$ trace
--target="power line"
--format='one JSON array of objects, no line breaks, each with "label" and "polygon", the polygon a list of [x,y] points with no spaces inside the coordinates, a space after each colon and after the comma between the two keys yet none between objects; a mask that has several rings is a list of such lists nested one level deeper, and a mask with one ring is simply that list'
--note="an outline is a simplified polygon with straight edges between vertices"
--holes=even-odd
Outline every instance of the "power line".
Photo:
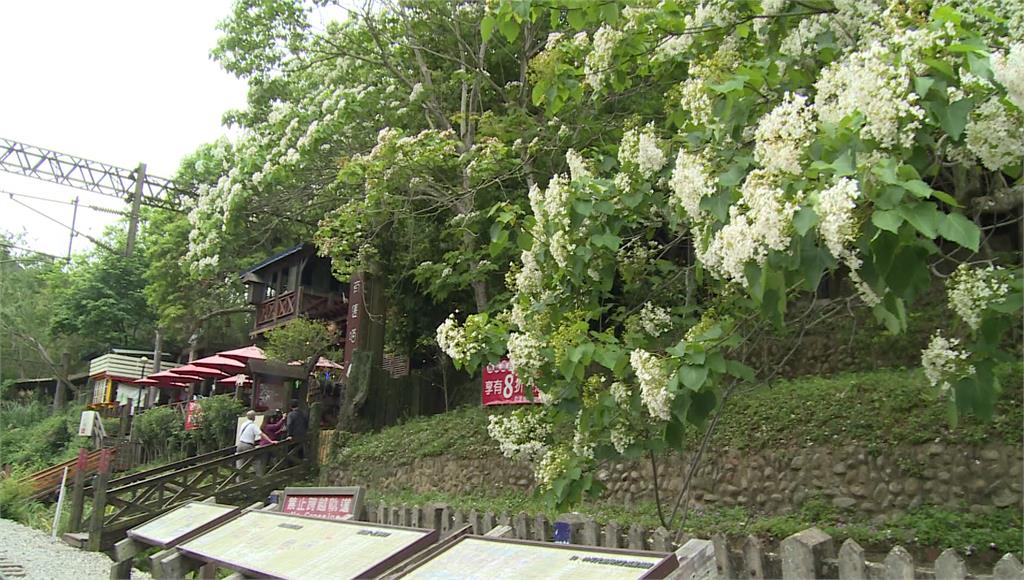
[{"label": "power line", "polygon": [[77,235],[81,235],[96,245],[113,253],[121,253],[102,242],[92,237],[85,233],[78,230],[73,227],[66,224],[27,204],[16,199],[11,194],[10,199],[14,202],[55,223]]},{"label": "power line", "polygon": [[67,258],[39,251],[9,243],[5,242],[0,242],[0,247],[25,251],[49,257],[55,259],[66,260]]},{"label": "power line", "polygon": [[72,206],[78,205],[79,207],[88,209],[103,213],[121,216],[128,216],[129,212],[114,209],[106,207],[87,204],[83,204],[61,200],[21,193],[11,192],[0,188],[0,194],[5,194],[10,196],[14,196]]}]

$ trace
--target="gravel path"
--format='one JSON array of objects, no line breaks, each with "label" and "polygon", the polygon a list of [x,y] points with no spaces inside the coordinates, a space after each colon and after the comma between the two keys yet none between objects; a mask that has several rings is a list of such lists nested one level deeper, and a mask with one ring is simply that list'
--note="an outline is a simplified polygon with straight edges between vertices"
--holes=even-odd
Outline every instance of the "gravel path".
[{"label": "gravel path", "polygon": [[[6,519],[0,519],[0,562],[4,563],[0,569],[0,577],[13,579],[78,580],[109,577],[112,561],[102,553],[89,552],[70,547],[58,539],[52,541],[49,535],[37,530]],[[132,579],[149,579],[150,576],[137,570],[132,570]],[[23,570],[23,574],[17,570],[18,565]]]}]

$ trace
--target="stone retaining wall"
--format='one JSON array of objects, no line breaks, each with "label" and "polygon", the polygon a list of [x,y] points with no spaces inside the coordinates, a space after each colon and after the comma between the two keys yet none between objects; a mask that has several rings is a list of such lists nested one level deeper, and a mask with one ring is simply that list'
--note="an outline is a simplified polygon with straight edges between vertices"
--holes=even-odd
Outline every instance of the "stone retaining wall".
[{"label": "stone retaining wall", "polygon": [[[754,452],[725,449],[708,454],[694,478],[693,493],[695,506],[744,506],[768,513],[784,513],[800,506],[805,500],[818,496],[837,507],[871,515],[891,514],[923,504],[938,505],[954,509],[966,504],[974,513],[1012,506],[1023,507],[1024,448],[999,444],[980,446],[953,446],[930,443],[877,453],[856,445],[830,447],[814,445],[803,448]],[[511,490],[533,491],[534,483],[530,467],[499,457],[490,456],[473,459],[455,459],[442,456],[419,459],[409,466],[363,466],[355,473],[343,466],[332,468],[327,477],[333,484],[357,481],[373,490],[438,491],[448,493],[500,493]],[[649,462],[615,464],[599,470],[596,476],[607,485],[606,497],[627,503],[653,499],[653,478]],[[659,462],[658,471],[663,497],[678,492],[686,476],[687,457],[676,457]]]}]

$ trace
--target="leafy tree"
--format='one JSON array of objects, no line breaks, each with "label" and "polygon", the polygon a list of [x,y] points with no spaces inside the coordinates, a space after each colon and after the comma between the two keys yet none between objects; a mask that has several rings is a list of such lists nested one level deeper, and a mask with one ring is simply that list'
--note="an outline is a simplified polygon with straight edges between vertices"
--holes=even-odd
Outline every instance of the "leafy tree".
[{"label": "leafy tree", "polygon": [[[506,349],[522,379],[537,384],[547,405],[541,410],[494,419],[491,431],[507,454],[533,460],[540,485],[556,503],[574,503],[583,493],[601,491],[590,471],[609,458],[635,459],[684,446],[688,432],[704,432],[705,445],[721,410],[738,385],[756,380],[743,358],[749,339],[766,328],[783,328],[795,307],[814,313],[813,293],[827,272],[843,276],[888,333],[904,331],[909,309],[934,276],[947,277],[950,309],[959,321],[952,337],[937,333],[921,357],[926,374],[948,403],[952,418],[963,411],[989,417],[999,385],[992,371],[998,361],[1013,357],[1003,349],[1021,309],[1020,254],[1002,255],[987,243],[995,226],[984,215],[997,197],[1018,197],[1024,144],[1019,83],[1024,47],[1018,37],[1022,13],[998,4],[975,10],[968,3],[686,2],[598,3],[506,1],[491,5],[480,30],[514,43],[526,27],[544,19],[557,29],[532,61],[532,101],[552,117],[579,102],[606,102],[639,94],[651,105],[622,121],[618,145],[567,151],[569,171],[530,193],[531,213],[525,220],[532,243],[518,267],[511,307],[503,316],[474,315],[461,327],[453,318],[438,329],[438,342],[457,362],[475,369]],[[661,514],[666,527],[678,526],[675,510]]]}]

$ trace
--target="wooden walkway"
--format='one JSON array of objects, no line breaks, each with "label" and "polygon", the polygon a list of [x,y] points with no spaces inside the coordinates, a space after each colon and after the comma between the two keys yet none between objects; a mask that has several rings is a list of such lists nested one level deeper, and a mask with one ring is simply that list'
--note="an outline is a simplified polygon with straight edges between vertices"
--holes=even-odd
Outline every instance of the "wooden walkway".
[{"label": "wooden walkway", "polygon": [[[64,534],[64,540],[71,545],[96,551],[106,549],[125,536],[126,531],[186,502],[215,497],[221,502],[262,500],[274,489],[305,474],[311,465],[303,456],[303,443],[291,440],[235,454],[233,448],[227,448],[117,479],[110,479],[110,458],[101,454],[99,470],[87,494],[87,487],[84,475],[75,479],[68,533]],[[92,497],[91,506],[86,506],[85,497]]]}]

